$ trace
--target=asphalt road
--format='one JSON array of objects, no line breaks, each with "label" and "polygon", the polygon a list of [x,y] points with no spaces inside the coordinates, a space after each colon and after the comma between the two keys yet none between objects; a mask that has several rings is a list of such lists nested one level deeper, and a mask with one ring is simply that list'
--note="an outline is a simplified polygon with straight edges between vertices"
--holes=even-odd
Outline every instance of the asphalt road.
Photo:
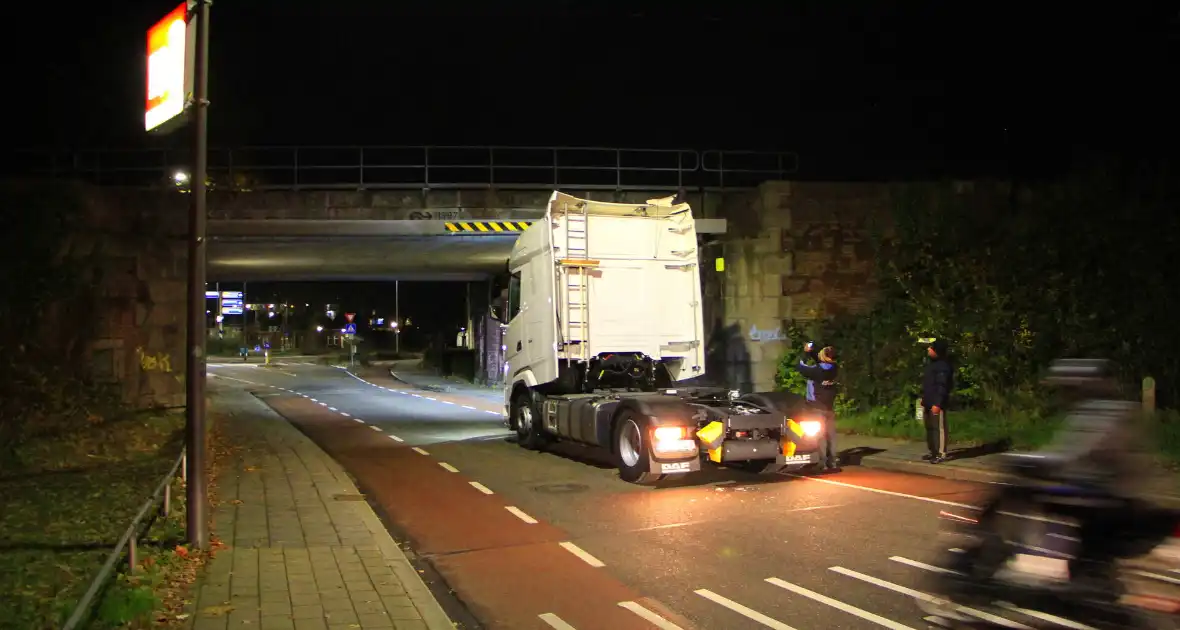
[{"label": "asphalt road", "polygon": [[[848,467],[842,474],[824,477],[764,476],[716,468],[680,483],[654,489],[625,484],[593,451],[561,445],[546,453],[527,452],[510,441],[494,399],[420,391],[387,379],[362,380],[341,369],[292,363],[271,368],[226,364],[210,368],[210,374],[251,389],[320,444],[351,473],[419,556],[427,559],[484,627],[628,630],[634,628],[745,630],[835,628],[927,628],[912,595],[928,586],[935,560],[949,548],[937,512],[950,506],[977,504],[989,489],[980,485]],[[1036,618],[1014,614],[1010,628],[1036,625]]]}]

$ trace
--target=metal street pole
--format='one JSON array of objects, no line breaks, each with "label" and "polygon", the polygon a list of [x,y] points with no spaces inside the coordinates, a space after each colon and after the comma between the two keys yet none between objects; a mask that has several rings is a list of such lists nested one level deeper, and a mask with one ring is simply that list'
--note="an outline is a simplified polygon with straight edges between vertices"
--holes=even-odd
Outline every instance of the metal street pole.
[{"label": "metal street pole", "polygon": [[400,315],[400,281],[395,281],[395,322],[398,324],[394,331],[395,337],[395,354],[400,353],[400,333],[402,326]]},{"label": "metal street pole", "polygon": [[189,309],[187,326],[188,348],[186,355],[186,420],[187,478],[186,494],[187,514],[187,540],[195,549],[208,549],[206,463],[205,348],[206,233],[207,213],[206,204],[207,154],[209,27],[210,0],[194,0],[196,36],[194,95],[195,123],[192,184],[192,205],[189,220],[188,259]]}]

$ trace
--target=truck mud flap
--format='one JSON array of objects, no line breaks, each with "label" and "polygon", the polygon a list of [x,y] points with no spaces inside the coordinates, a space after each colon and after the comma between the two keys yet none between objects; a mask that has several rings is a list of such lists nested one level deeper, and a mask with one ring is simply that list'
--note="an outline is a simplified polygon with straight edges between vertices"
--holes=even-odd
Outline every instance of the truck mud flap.
[{"label": "truck mud flap", "polygon": [[670,475],[695,472],[701,470],[701,462],[699,457],[694,457],[685,461],[669,462],[662,462],[658,461],[653,458],[649,458],[649,471],[655,474]]}]

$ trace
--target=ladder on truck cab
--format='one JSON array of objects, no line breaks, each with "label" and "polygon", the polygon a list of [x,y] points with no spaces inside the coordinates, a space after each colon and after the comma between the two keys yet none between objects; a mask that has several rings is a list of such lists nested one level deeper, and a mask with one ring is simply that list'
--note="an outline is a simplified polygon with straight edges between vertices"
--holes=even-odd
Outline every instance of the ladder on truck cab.
[{"label": "ladder on truck cab", "polygon": [[562,322],[562,344],[566,359],[587,361],[589,357],[589,269],[598,265],[599,261],[588,259],[588,210],[586,202],[579,202],[572,209],[568,203],[562,204],[561,210],[564,217],[565,243],[561,258],[557,261],[558,286],[564,287],[564,302]]}]

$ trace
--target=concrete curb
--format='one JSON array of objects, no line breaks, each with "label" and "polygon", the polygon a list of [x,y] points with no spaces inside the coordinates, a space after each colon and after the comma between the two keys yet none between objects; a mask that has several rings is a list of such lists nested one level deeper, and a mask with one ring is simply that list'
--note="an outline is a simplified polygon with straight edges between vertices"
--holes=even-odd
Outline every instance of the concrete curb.
[{"label": "concrete curb", "polygon": [[979,468],[911,461],[883,455],[870,455],[863,457],[860,461],[860,466],[868,468],[913,474],[918,474],[954,480],[982,483],[1003,483],[1007,482],[1007,476],[997,471]]},{"label": "concrete curb", "polygon": [[407,385],[428,391],[432,391],[436,392],[445,393],[453,392],[454,388],[449,388],[433,385],[417,383],[411,379],[407,379],[390,370],[389,374],[391,378]]},{"label": "concrete curb", "polygon": [[[995,484],[1003,484],[1010,482],[1010,477],[998,471],[975,467],[968,467],[912,461],[881,455],[872,455],[861,458],[859,465],[866,468],[921,475],[968,482]],[[1142,497],[1165,508],[1180,510],[1180,496],[1151,493],[1145,493]]]},{"label": "concrete curb", "polygon": [[[361,517],[390,568],[402,583],[406,590],[407,595],[421,616],[424,623],[429,630],[454,630],[455,626],[438,601],[403,551],[393,538],[376,513],[367,502],[363,502],[365,508],[362,512]],[[352,479],[340,464],[288,420],[256,396],[249,396],[257,404],[259,413],[269,414],[290,425],[297,435],[323,454],[324,460],[328,462],[334,476],[344,484],[355,494],[362,494]]]}]

